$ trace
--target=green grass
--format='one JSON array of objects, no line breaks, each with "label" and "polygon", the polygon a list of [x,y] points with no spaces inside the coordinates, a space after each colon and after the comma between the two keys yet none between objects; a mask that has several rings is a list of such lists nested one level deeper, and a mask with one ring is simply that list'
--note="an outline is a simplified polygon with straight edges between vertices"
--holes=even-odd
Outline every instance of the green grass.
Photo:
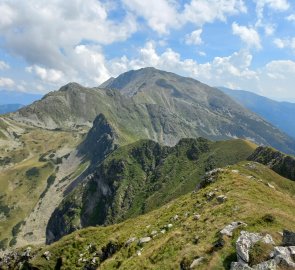
[{"label": "green grass", "polygon": [[[82,184],[77,188],[64,200],[51,220],[48,227],[59,237],[59,227],[64,232],[71,231],[83,221],[83,226],[116,223],[152,210],[176,198],[193,190],[201,179],[208,167],[208,160],[214,160],[214,167],[222,167],[246,159],[253,151],[256,145],[251,145],[247,142],[242,140],[236,140],[220,142],[212,142],[202,139],[183,139],[174,147],[161,146],[153,141],[142,140],[118,149],[111,154],[96,168],[94,178],[86,184]],[[103,195],[101,180],[104,188],[110,190],[107,196]]]},{"label": "green grass", "polygon": [[[140,248],[134,243],[128,247],[123,247],[100,265],[100,269],[114,269],[119,266],[123,269],[178,269],[180,264],[184,259],[190,262],[197,256],[204,256],[207,262],[200,266],[200,269],[229,269],[230,262],[236,260],[234,245],[240,230],[236,231],[233,238],[225,238],[225,244],[223,248],[213,251],[214,244],[218,238],[218,233],[224,226],[233,221],[241,220],[247,223],[247,230],[264,233],[270,233],[278,245],[282,237],[277,233],[284,229],[295,230],[295,219],[294,212],[295,206],[294,193],[290,193],[281,182],[290,182],[294,187],[294,183],[275,174],[273,175],[278,186],[276,190],[269,188],[265,183],[264,176],[271,173],[269,169],[261,165],[257,164],[255,172],[263,182],[246,177],[253,174],[253,170],[247,170],[243,162],[220,174],[217,181],[196,193],[189,193],[172,201],[158,209],[141,216],[127,220],[121,223],[105,227],[90,227],[73,233],[63,238],[50,246],[38,247],[34,250],[38,253],[31,264],[42,269],[54,269],[57,258],[62,258],[62,269],[79,269],[83,268],[83,263],[77,261],[82,253],[84,258],[92,258],[92,255],[86,249],[89,244],[95,245],[96,249],[99,250],[111,241],[122,244],[131,237],[143,237],[149,235],[152,230],[159,230],[168,223],[173,223],[173,227],[164,234],[160,234],[150,242],[144,245],[141,256],[137,256],[136,251]],[[216,200],[208,201],[205,196],[210,190],[220,194],[224,194],[229,198],[225,203],[219,204]],[[52,253],[52,258],[48,262],[41,256],[46,249]],[[266,212],[275,218],[270,222],[265,217]],[[197,221],[192,218],[194,213],[200,214],[201,218]],[[244,172],[239,174],[231,172],[231,169],[238,169]],[[177,214],[180,218],[174,222],[172,218]],[[197,235],[199,239],[197,245],[194,240]]]}]

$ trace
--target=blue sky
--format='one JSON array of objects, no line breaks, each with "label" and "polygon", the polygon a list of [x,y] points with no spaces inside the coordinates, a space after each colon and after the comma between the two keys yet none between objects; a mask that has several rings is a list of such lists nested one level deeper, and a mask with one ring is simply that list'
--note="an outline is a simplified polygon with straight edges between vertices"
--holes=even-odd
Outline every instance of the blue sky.
[{"label": "blue sky", "polygon": [[75,81],[88,86],[96,86],[112,76],[116,76],[127,70],[150,66],[192,77],[213,86],[224,86],[232,88],[249,90],[279,100],[295,101],[295,2],[290,0],[122,0],[73,0],[69,1],[55,0],[50,1],[40,0],[14,1],[0,0],[0,90],[10,90],[45,93],[58,88],[69,81]]}]

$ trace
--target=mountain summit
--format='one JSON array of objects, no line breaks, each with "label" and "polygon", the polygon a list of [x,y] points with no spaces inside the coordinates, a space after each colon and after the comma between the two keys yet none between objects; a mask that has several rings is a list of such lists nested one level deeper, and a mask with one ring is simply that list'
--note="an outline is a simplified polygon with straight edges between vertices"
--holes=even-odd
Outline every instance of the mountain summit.
[{"label": "mountain summit", "polygon": [[167,145],[175,145],[181,138],[190,137],[203,137],[208,139],[217,140],[236,138],[242,138],[251,140],[258,144],[270,145],[284,152],[295,154],[295,140],[286,135],[260,117],[244,108],[221,91],[193,79],[180,76],[173,73],[163,71],[152,68],[144,68],[138,70],[126,72],[115,78],[110,79],[101,86],[105,88],[87,88],[75,83],[71,83],[54,92],[47,94],[43,99],[28,106],[11,115],[13,119],[49,129],[70,129],[80,126],[90,127],[96,116],[102,113],[113,126],[119,140],[124,144],[133,142],[138,139],[151,139]]}]

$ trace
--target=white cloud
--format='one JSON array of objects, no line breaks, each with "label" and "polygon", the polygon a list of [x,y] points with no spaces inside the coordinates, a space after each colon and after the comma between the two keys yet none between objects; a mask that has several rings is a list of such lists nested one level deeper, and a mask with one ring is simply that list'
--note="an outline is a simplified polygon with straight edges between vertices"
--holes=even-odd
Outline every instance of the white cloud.
[{"label": "white cloud", "polygon": [[10,68],[9,64],[5,62],[0,60],[0,70],[10,69],[8,68]]},{"label": "white cloud", "polygon": [[183,15],[185,21],[193,23],[200,26],[206,23],[211,23],[217,20],[226,21],[227,16],[236,15],[240,13],[248,12],[243,0],[191,0],[190,4],[185,4]]},{"label": "white cloud", "polygon": [[217,20],[225,21],[228,16],[236,15],[240,13],[245,13],[247,10],[243,0],[192,0],[184,5],[183,8],[176,0],[122,0],[126,8],[137,16],[145,19],[148,23],[149,27],[160,34],[168,34],[171,29],[176,29],[188,23],[192,23],[198,26],[201,26],[206,23],[211,23]]},{"label": "white cloud", "polygon": [[15,84],[13,80],[9,78],[5,77],[0,77],[0,87],[5,87],[10,88],[14,86]]},{"label": "white cloud", "polygon": [[261,44],[259,35],[257,31],[253,28],[249,28],[245,26],[239,26],[235,21],[232,25],[232,30],[234,35],[238,35],[242,41],[250,47],[254,47],[258,49],[262,48],[261,47]]},{"label": "white cloud", "polygon": [[107,7],[102,2],[94,0],[75,0],[68,2],[60,0],[47,1],[43,0],[12,1],[4,0],[4,3],[0,4],[0,10],[6,10],[4,14],[4,20],[1,12],[1,36],[4,41],[4,45],[7,51],[15,55],[21,56],[31,65],[38,65],[60,70],[66,71],[72,63],[69,63],[67,56],[72,51],[74,47],[85,41],[102,44],[109,44],[117,41],[121,41],[125,40],[136,31],[136,23],[134,17],[128,13],[118,22],[109,19]]},{"label": "white cloud", "polygon": [[288,16],[287,15],[286,20],[291,22],[295,22],[295,14],[292,14]]},{"label": "white cloud", "polygon": [[202,35],[202,29],[197,29],[199,30],[196,30],[192,32],[191,33],[191,34],[186,35],[185,40],[186,44],[191,45],[200,45],[202,42],[201,33]]},{"label": "white cloud", "polygon": [[286,48],[290,48],[295,50],[295,37],[291,38],[287,38],[283,39],[278,38],[274,39],[274,43],[277,47],[281,49]]},{"label": "white cloud", "polygon": [[149,26],[155,31],[161,34],[167,34],[170,28],[178,28],[181,24],[180,17],[177,12],[176,5],[172,1],[162,0],[122,0],[128,10],[134,13],[138,16],[143,17],[147,22]]},{"label": "white cloud", "polygon": [[40,79],[44,82],[51,83],[60,83],[65,82],[65,78],[63,72],[59,70],[51,69],[47,69],[43,67],[41,67],[37,65],[32,65],[34,66],[27,67],[26,70],[31,73],[33,73]]},{"label": "white cloud", "polygon": [[279,11],[280,12],[285,11],[289,9],[290,5],[287,0],[256,0],[256,12],[259,19],[263,18],[263,16],[264,8],[267,7],[275,11]]}]

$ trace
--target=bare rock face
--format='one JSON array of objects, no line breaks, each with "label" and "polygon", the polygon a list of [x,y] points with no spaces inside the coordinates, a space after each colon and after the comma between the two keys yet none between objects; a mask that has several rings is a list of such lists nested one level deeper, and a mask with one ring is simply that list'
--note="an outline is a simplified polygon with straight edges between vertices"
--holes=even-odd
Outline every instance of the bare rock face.
[{"label": "bare rock face", "polygon": [[238,262],[244,263],[247,264],[249,263],[249,253],[252,246],[259,241],[260,241],[267,244],[274,244],[273,240],[271,236],[267,234],[268,235],[263,236],[257,233],[250,233],[246,231],[242,231],[236,243],[237,256]]},{"label": "bare rock face", "polygon": [[289,231],[285,230],[283,236],[283,244],[286,246],[275,246],[272,251],[269,255],[269,259],[256,265],[249,266],[249,253],[254,244],[260,241],[264,243],[274,245],[274,243],[271,236],[267,234],[268,235],[263,236],[257,233],[251,233],[244,231],[241,232],[241,234],[236,243],[237,256],[238,262],[232,262],[230,270],[275,270],[279,267],[279,269],[295,269],[295,246],[290,246],[293,245],[293,239],[294,233]]}]

